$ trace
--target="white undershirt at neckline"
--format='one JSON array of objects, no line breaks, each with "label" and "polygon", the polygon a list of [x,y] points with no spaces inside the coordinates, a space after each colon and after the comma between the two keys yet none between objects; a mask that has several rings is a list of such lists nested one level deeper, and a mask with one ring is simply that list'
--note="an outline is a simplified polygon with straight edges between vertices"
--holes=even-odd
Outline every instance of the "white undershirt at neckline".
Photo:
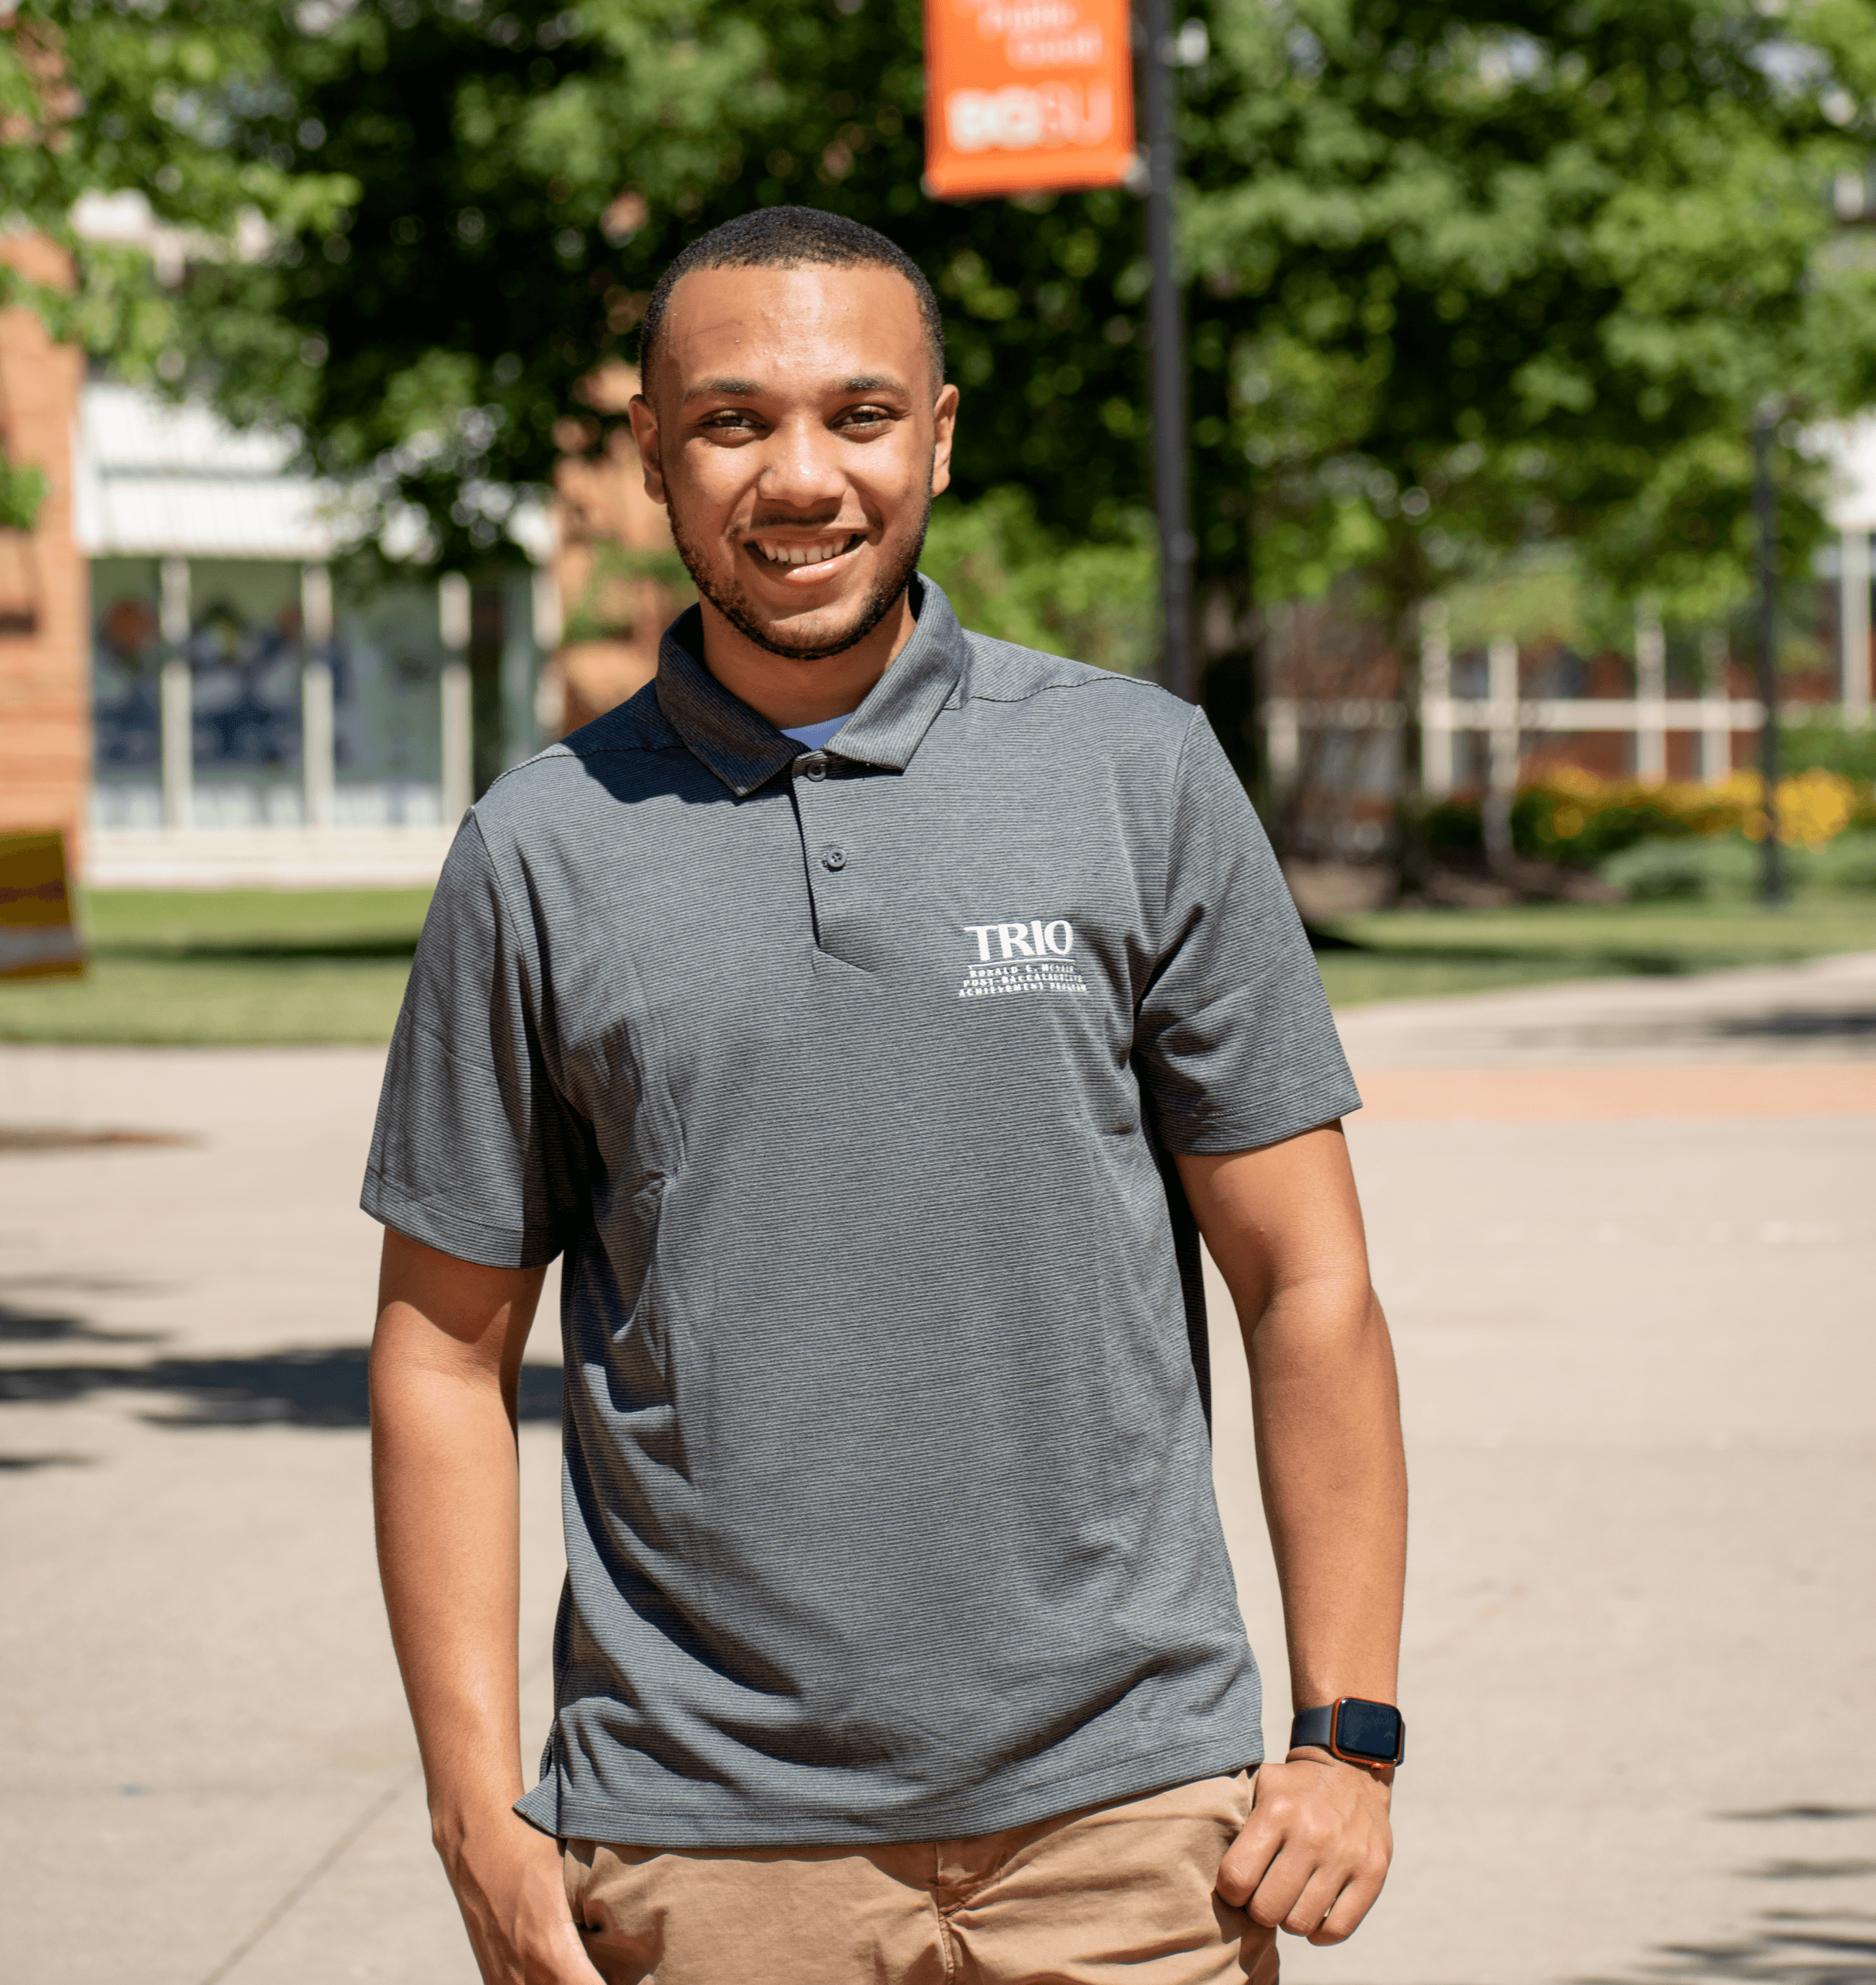
[{"label": "white undershirt at neckline", "polygon": [[847,713],[811,724],[783,729],[782,734],[800,743],[809,751],[818,751],[825,747],[854,713]]}]

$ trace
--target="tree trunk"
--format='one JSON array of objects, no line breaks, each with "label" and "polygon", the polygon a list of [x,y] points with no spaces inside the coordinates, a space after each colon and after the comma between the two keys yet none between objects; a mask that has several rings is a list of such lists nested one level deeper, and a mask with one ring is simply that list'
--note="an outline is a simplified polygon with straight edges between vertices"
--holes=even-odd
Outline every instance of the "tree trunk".
[{"label": "tree trunk", "polygon": [[1395,806],[1393,900],[1397,903],[1419,899],[1426,891],[1429,865],[1426,835],[1423,749],[1420,708],[1421,680],[1419,637],[1420,599],[1396,599],[1391,616],[1391,637],[1397,658],[1398,686],[1402,714],[1399,732],[1399,767]]}]

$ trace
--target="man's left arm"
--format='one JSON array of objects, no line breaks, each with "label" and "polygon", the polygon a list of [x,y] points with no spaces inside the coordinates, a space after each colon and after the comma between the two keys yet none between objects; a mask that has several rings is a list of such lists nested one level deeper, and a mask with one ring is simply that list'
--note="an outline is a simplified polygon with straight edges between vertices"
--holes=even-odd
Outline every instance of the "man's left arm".
[{"label": "man's left arm", "polygon": [[[1370,1282],[1364,1231],[1345,1142],[1338,1122],[1257,1151],[1178,1158],[1189,1203],[1236,1305],[1250,1365],[1259,1475],[1284,1604],[1292,1701],[1299,1711],[1349,1696],[1394,1704],[1404,1580],[1406,1490],[1395,1368],[1387,1325]],[[1388,1814],[1392,1772],[1341,1762],[1326,1750],[1306,1747],[1258,1770],[1253,1815],[1221,1865],[1219,1891],[1258,1921],[1327,1945],[1353,1932],[1381,1891],[1392,1849]]]}]

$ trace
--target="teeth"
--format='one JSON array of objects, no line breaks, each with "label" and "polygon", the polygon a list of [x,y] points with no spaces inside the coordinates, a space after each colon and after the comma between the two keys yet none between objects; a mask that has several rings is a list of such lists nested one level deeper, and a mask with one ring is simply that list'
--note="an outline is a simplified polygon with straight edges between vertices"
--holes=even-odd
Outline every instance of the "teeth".
[{"label": "teeth", "polygon": [[786,567],[795,568],[826,562],[851,547],[857,540],[859,533],[854,533],[843,539],[836,539],[809,545],[765,544],[759,540],[750,540],[753,548],[767,561]]}]

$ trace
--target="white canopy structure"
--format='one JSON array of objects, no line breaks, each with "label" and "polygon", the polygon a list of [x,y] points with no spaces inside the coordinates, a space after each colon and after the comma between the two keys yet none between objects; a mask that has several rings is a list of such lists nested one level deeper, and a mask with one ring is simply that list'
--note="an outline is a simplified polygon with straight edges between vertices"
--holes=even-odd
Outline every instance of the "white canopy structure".
[{"label": "white canopy structure", "polygon": [[293,470],[298,437],[259,430],[236,431],[199,404],[171,405],[126,385],[94,381],[83,392],[73,460],[77,537],[86,554],[281,560],[325,563],[346,543],[341,491]]}]

